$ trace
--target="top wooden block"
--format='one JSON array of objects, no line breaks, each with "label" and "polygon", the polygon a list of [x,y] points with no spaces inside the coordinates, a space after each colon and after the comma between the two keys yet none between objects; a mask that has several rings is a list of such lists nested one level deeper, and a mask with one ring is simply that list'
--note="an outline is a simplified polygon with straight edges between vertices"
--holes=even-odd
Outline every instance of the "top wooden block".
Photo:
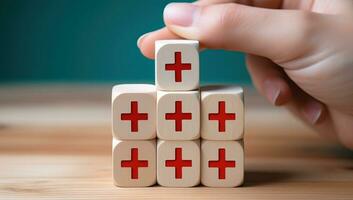
[{"label": "top wooden block", "polygon": [[199,55],[198,51],[199,47],[199,42],[194,40],[160,40],[155,42],[155,79],[156,85],[158,90],[175,91],[185,91],[194,90],[199,88]]}]

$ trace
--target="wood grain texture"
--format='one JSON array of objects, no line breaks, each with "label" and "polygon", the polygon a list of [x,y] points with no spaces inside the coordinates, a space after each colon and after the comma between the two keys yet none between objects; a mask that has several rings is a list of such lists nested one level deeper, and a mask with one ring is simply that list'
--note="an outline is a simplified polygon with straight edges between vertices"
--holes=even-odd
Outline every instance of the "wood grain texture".
[{"label": "wood grain texture", "polygon": [[167,199],[275,199],[353,199],[353,153],[331,142],[319,137],[308,128],[283,110],[270,107],[257,95],[248,89],[245,96],[246,104],[245,147],[245,179],[244,186],[237,188],[209,188],[201,186],[193,188],[165,188],[158,186],[147,188],[118,188],[113,185],[111,169],[110,86],[64,86],[53,85],[49,86],[0,86],[0,199]]}]

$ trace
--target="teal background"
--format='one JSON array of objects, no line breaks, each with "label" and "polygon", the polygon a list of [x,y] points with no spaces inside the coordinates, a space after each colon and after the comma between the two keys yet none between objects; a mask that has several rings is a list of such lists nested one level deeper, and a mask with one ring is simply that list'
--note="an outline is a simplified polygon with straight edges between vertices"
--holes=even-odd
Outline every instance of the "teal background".
[{"label": "teal background", "polygon": [[[136,45],[137,38],[144,33],[148,32],[163,26],[162,14],[164,6],[171,1],[161,0],[152,0],[146,1],[138,0],[11,0],[0,0],[0,82],[4,83],[15,82],[149,82],[154,83],[154,61],[143,57]],[[233,52],[227,52],[220,50],[208,50],[200,53],[201,71],[201,82],[249,83],[250,79],[244,66],[244,54]]]}]

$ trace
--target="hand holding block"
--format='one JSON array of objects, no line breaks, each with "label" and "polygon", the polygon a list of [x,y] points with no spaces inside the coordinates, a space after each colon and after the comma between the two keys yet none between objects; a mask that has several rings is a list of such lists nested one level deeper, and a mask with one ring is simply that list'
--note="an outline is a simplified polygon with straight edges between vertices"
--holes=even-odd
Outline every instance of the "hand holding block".
[{"label": "hand holding block", "polygon": [[112,113],[113,135],[115,138],[123,140],[135,140],[152,139],[156,137],[156,93],[155,86],[146,84],[124,84],[120,85],[114,86],[112,93]]},{"label": "hand holding block", "polygon": [[233,86],[206,86],[201,88],[201,138],[209,140],[238,140],[243,138],[244,124],[244,110],[243,91],[241,87]]},{"label": "hand holding block", "polygon": [[244,175],[244,152],[243,145],[242,141],[209,141],[203,140],[201,146],[201,183],[206,186],[213,187],[235,187],[240,185],[243,183]]},{"label": "hand holding block", "polygon": [[170,187],[191,187],[199,184],[200,180],[200,147],[199,141],[167,141],[159,140],[157,147],[157,181],[160,185]]},{"label": "hand holding block", "polygon": [[145,141],[122,141],[113,139],[113,175],[114,181],[117,186],[126,187],[139,187],[150,186],[156,183],[156,144],[155,140]]},{"label": "hand holding block", "polygon": [[193,90],[199,88],[199,55],[198,51],[199,43],[198,41],[190,40],[161,40],[155,42],[155,71],[156,85],[159,90]]},{"label": "hand holding block", "polygon": [[157,91],[157,134],[158,138],[166,140],[189,140],[198,139],[200,136],[200,96],[199,91],[185,91],[175,92]]}]

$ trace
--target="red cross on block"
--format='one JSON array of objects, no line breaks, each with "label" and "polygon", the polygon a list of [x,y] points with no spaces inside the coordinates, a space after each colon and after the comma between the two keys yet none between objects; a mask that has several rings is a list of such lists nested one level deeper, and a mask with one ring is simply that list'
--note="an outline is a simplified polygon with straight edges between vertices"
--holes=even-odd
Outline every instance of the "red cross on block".
[{"label": "red cross on block", "polygon": [[175,62],[170,64],[166,64],[165,66],[165,70],[168,71],[174,71],[175,75],[175,82],[182,82],[182,71],[185,70],[191,70],[191,63],[182,63],[182,59],[181,52],[175,52]]},{"label": "red cross on block", "polygon": [[226,113],[225,108],[225,101],[219,101],[218,104],[218,113],[210,113],[209,116],[209,120],[218,120],[218,128],[219,132],[225,132],[226,128],[226,120],[235,120],[236,118],[236,114],[234,113]]},{"label": "red cross on block", "polygon": [[131,179],[138,179],[138,171],[139,167],[148,167],[148,161],[146,160],[138,160],[138,148],[132,148],[131,151],[131,160],[122,160],[121,163],[121,167],[125,168],[126,167],[132,168],[131,169]]},{"label": "red cross on block", "polygon": [[234,161],[228,161],[225,159],[226,155],[225,154],[225,150],[224,148],[220,148],[219,150],[218,148],[218,160],[209,161],[208,164],[209,167],[212,168],[218,168],[218,179],[225,179],[226,173],[226,168],[235,168],[236,166],[236,162]]},{"label": "red cross on block", "polygon": [[165,166],[168,167],[174,167],[175,169],[175,178],[178,179],[182,179],[182,168],[185,167],[192,167],[192,160],[183,160],[182,157],[182,148],[175,148],[175,160],[166,160],[165,162]]},{"label": "red cross on block", "polygon": [[191,120],[192,118],[192,113],[183,113],[182,110],[182,101],[176,101],[175,104],[175,112],[173,113],[166,113],[165,115],[165,119],[168,120],[175,120],[175,131],[179,132],[182,131],[182,120]]},{"label": "red cross on block", "polygon": [[121,116],[121,120],[127,120],[131,121],[131,132],[138,132],[138,121],[141,120],[148,120],[148,113],[139,113],[138,110],[138,102],[136,101],[131,101],[131,109],[130,113],[122,113]]}]

